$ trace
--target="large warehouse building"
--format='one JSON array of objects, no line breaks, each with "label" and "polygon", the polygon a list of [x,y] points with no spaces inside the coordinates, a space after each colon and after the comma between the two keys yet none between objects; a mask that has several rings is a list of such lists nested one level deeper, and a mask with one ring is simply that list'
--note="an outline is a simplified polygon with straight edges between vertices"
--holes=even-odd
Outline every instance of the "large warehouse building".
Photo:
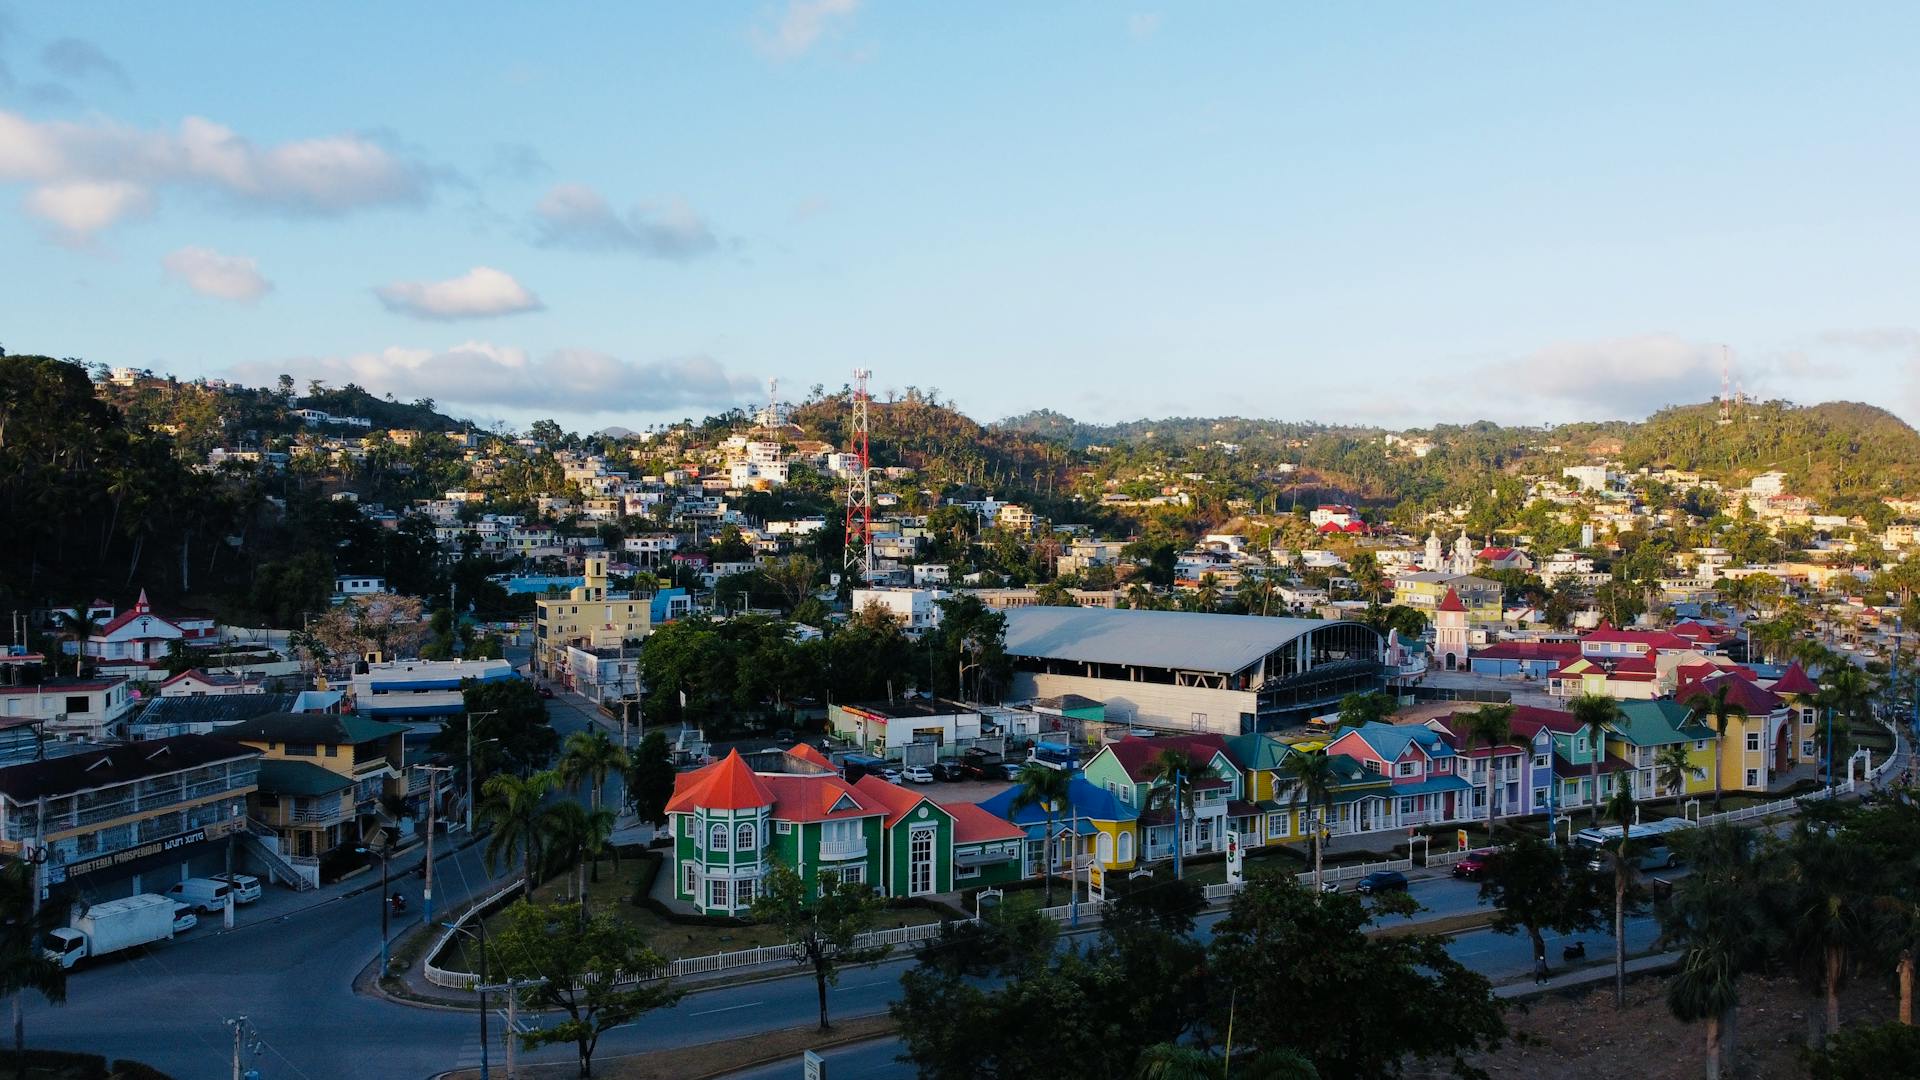
[{"label": "large warehouse building", "polygon": [[1288,728],[1335,709],[1344,695],[1383,688],[1382,637],[1368,626],[1355,622],[1182,612],[1055,607],[1007,609],[1006,648],[1014,663],[1012,699],[1079,695],[1105,703],[1107,719],[1178,731],[1206,731],[1229,735]]}]

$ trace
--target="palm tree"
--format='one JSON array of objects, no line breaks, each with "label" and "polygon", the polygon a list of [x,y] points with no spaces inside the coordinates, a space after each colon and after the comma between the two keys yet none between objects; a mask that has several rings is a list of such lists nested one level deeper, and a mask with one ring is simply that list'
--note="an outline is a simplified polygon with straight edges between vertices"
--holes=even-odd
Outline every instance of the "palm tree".
[{"label": "palm tree", "polygon": [[1684,793],[1684,788],[1690,769],[1690,764],[1686,744],[1676,743],[1664,747],[1656,753],[1655,763],[1656,782],[1671,791],[1676,797]]},{"label": "palm tree", "polygon": [[1137,610],[1150,610],[1154,608],[1156,603],[1156,596],[1151,585],[1143,581],[1137,580],[1128,586],[1127,593],[1127,601],[1129,608]]},{"label": "palm tree", "polygon": [[1210,774],[1208,762],[1187,748],[1171,747],[1160,750],[1148,764],[1145,775],[1152,786],[1149,792],[1149,804],[1164,804],[1170,810],[1174,827],[1174,866],[1177,879],[1181,877],[1186,817],[1194,808],[1193,784],[1196,780]]},{"label": "palm tree", "polygon": [[33,864],[13,859],[0,868],[0,992],[12,997],[15,1051],[24,1051],[23,993],[37,989],[50,1004],[64,1003],[66,988],[66,969],[46,956],[42,942],[44,934],[67,925],[68,905],[59,897],[35,910],[34,899],[38,876]]},{"label": "palm tree", "polygon": [[558,864],[546,868],[551,874],[572,866],[578,870],[577,889],[584,921],[587,905],[587,866],[608,848],[615,821],[614,811],[603,808],[587,809],[574,800],[563,799],[547,805],[540,816],[545,848]]},{"label": "palm tree", "polygon": [[576,732],[567,739],[557,766],[558,775],[568,791],[577,793],[584,784],[589,789],[591,809],[600,808],[603,789],[610,776],[621,774],[630,764],[624,749],[613,743],[607,733],[596,730]]},{"label": "palm tree", "polygon": [[1618,705],[1612,697],[1604,694],[1584,693],[1573,699],[1570,706],[1572,716],[1588,735],[1592,753],[1590,771],[1592,823],[1598,825],[1601,804],[1599,777],[1600,765],[1604,757],[1607,726],[1615,720],[1619,714]]},{"label": "palm tree", "polygon": [[539,882],[537,870],[549,820],[544,811],[545,798],[560,784],[555,771],[547,770],[523,778],[507,773],[496,774],[485,781],[477,811],[478,819],[490,827],[491,831],[484,854],[490,870],[517,850],[523,863],[525,887],[529,897]]},{"label": "palm tree", "polygon": [[1667,1002],[1673,1015],[1684,1022],[1705,1021],[1708,1080],[1719,1080],[1722,1059],[1733,1054],[1739,998],[1739,976],[1765,959],[1771,935],[1761,902],[1767,886],[1760,871],[1754,832],[1720,824],[1691,834],[1686,850],[1693,871],[1677,881],[1672,900],[1662,912],[1662,933],[1684,951],[1680,972],[1668,983]]},{"label": "palm tree", "polygon": [[1072,774],[1031,761],[1020,769],[1016,777],[1016,792],[1009,806],[1010,812],[1016,813],[1030,806],[1038,806],[1046,810],[1047,820],[1043,850],[1045,890],[1045,906],[1051,907],[1055,858],[1053,853],[1055,816],[1070,798]]},{"label": "palm tree", "polygon": [[1289,756],[1282,769],[1291,781],[1293,789],[1289,807],[1296,809],[1303,804],[1314,811],[1314,820],[1311,826],[1314,857],[1313,886],[1317,897],[1322,885],[1322,849],[1325,817],[1332,804],[1338,785],[1338,777],[1333,760],[1323,747],[1310,751],[1297,751]]},{"label": "palm tree", "polygon": [[1748,714],[1744,707],[1727,699],[1730,687],[1724,680],[1710,694],[1705,692],[1696,693],[1683,704],[1693,711],[1696,719],[1703,721],[1714,733],[1714,810],[1719,813],[1722,799],[1721,763],[1723,759],[1723,743],[1727,729],[1736,721],[1744,721]]},{"label": "palm tree", "polygon": [[1840,991],[1858,956],[1880,943],[1881,920],[1876,919],[1873,882],[1877,860],[1850,838],[1838,836],[1826,826],[1802,817],[1789,841],[1777,850],[1783,865],[1771,896],[1783,903],[1779,915],[1786,949],[1804,981],[1824,997],[1824,1033],[1814,1016],[1809,1017],[1809,1049],[1817,1049],[1840,1028]]},{"label": "palm tree", "polygon": [[1867,673],[1854,665],[1843,661],[1839,666],[1824,671],[1821,680],[1821,689],[1815,700],[1824,710],[1824,741],[1826,745],[1826,777],[1829,790],[1833,788],[1833,773],[1836,762],[1847,755],[1847,740],[1843,737],[1853,724],[1871,718],[1870,702],[1875,690],[1873,681]]},{"label": "palm tree", "polygon": [[1210,612],[1217,609],[1221,596],[1221,589],[1217,576],[1210,572],[1202,575],[1192,594],[1196,610]]},{"label": "palm tree", "polygon": [[74,673],[76,677],[83,675],[83,666],[86,659],[85,644],[100,628],[100,623],[89,614],[83,604],[68,612],[59,612],[58,622],[64,639],[74,643]]},{"label": "palm tree", "polygon": [[1617,787],[1608,803],[1607,814],[1622,830],[1620,842],[1614,853],[1615,889],[1614,916],[1615,986],[1616,1008],[1624,1008],[1626,952],[1625,939],[1625,915],[1628,890],[1637,867],[1631,852],[1631,830],[1636,814],[1635,799],[1630,789],[1623,785]]},{"label": "palm tree", "polygon": [[1496,748],[1507,746],[1513,739],[1511,720],[1516,707],[1511,705],[1487,704],[1465,714],[1462,719],[1469,747],[1476,743],[1487,748],[1487,818],[1489,843],[1492,843],[1495,827],[1495,782]]}]

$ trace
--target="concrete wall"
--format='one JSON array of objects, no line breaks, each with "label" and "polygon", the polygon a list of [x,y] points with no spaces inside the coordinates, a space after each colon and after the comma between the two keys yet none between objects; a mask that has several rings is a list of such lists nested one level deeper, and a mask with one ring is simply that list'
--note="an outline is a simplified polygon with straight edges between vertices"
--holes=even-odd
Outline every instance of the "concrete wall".
[{"label": "concrete wall", "polygon": [[[1226,735],[1243,734],[1241,714],[1254,715],[1258,712],[1257,695],[1252,692],[1175,686],[1168,684],[1098,679],[1078,676],[1015,672],[1008,696],[1009,700],[1077,694],[1105,703],[1108,723],[1123,723],[1131,717],[1139,725],[1185,731],[1201,730]],[[1205,714],[1205,722],[1196,728],[1191,716],[1195,713]]]}]

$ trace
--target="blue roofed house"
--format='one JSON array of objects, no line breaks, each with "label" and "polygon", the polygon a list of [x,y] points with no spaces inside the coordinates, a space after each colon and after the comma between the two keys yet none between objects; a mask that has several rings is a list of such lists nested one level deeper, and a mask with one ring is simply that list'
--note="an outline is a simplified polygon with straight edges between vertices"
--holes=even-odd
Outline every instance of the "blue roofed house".
[{"label": "blue roofed house", "polygon": [[[1097,872],[1132,870],[1139,853],[1138,810],[1107,790],[1076,774],[1069,782],[1068,803],[1053,812],[1056,843],[1054,849],[1055,873],[1070,873],[1075,865],[1086,865],[1088,858]],[[1027,831],[1021,863],[1021,878],[1039,876],[1046,862],[1045,844],[1049,814],[1045,807],[1034,804],[1014,809],[1020,790],[1016,785],[979,804],[982,809]]]},{"label": "blue roofed house", "polygon": [[1380,797],[1365,799],[1361,811],[1366,817],[1358,831],[1467,820],[1471,815],[1471,784],[1459,774],[1459,755],[1443,734],[1423,725],[1400,725],[1372,722],[1340,732],[1328,745],[1328,752],[1356,759],[1364,770],[1389,778],[1392,786]]}]

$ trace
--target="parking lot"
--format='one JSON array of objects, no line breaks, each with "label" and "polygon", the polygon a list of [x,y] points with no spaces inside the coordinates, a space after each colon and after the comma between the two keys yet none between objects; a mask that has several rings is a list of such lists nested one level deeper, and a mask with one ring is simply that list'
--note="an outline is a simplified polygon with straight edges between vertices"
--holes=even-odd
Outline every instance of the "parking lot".
[{"label": "parking lot", "polygon": [[1002,780],[982,780],[969,779],[953,782],[937,781],[931,784],[921,784],[905,783],[904,786],[921,793],[937,802],[946,803],[972,802],[977,803],[990,798],[1012,786],[1010,782]]}]

